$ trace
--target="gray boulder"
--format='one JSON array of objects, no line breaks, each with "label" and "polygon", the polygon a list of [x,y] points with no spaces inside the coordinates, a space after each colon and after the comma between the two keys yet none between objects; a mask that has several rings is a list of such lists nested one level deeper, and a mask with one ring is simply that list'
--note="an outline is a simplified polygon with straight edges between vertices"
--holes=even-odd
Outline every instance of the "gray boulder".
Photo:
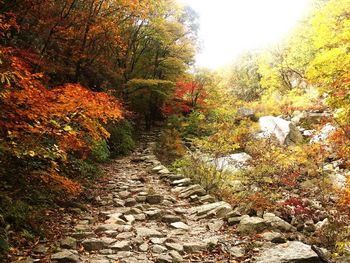
[{"label": "gray boulder", "polygon": [[310,246],[298,241],[292,241],[284,244],[280,244],[273,247],[265,250],[256,260],[257,263],[320,263],[322,262],[317,255],[311,248]]}]

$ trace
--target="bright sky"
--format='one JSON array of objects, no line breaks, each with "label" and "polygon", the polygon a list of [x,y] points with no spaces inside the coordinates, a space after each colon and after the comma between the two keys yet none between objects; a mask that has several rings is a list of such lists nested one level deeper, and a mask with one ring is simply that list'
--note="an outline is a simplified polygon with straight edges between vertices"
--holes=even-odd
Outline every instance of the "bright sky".
[{"label": "bright sky", "polygon": [[202,43],[202,49],[201,53],[197,55],[196,62],[198,66],[206,67],[214,69],[229,63],[242,52],[246,50],[263,48],[271,44],[276,43],[284,37],[303,16],[308,9],[310,0],[177,0],[190,6],[200,15],[200,36]]}]

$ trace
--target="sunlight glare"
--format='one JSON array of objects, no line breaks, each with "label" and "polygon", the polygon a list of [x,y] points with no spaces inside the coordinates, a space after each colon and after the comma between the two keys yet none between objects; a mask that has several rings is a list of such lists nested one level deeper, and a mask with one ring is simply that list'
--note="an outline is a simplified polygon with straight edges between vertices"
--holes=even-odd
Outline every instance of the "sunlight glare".
[{"label": "sunlight glare", "polygon": [[200,31],[199,35],[202,42],[202,48],[196,58],[196,65],[215,69],[228,63],[245,50],[260,49],[277,42],[282,39],[305,14],[308,9],[310,0],[178,0],[183,4],[191,6],[200,16]]}]

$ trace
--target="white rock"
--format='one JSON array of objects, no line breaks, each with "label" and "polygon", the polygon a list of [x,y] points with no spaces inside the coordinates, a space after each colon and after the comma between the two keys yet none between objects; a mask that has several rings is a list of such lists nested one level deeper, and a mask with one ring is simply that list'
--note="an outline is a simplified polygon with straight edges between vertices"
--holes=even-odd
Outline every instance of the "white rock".
[{"label": "white rock", "polygon": [[261,137],[268,137],[272,135],[274,135],[281,144],[285,144],[298,143],[302,141],[302,136],[301,134],[294,124],[279,117],[269,116],[264,116],[259,119],[259,123],[262,133]]}]

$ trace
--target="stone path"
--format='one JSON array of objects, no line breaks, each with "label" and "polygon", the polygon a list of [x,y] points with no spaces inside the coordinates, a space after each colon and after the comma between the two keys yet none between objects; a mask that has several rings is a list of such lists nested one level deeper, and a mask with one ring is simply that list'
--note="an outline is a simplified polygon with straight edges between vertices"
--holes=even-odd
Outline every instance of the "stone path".
[{"label": "stone path", "polygon": [[[212,196],[208,195],[201,186],[192,183],[190,179],[170,173],[156,158],[152,152],[154,137],[149,135],[141,140],[146,142],[133,155],[114,161],[108,165],[104,169],[109,179],[105,186],[105,195],[98,196],[95,201],[95,205],[87,212],[82,213],[72,232],[67,234],[66,238],[62,239],[58,251],[51,256],[51,262],[85,262],[100,263],[121,262],[125,263],[182,262],[256,262],[251,258],[259,252],[259,242],[251,243],[251,239],[248,235],[244,236],[240,235],[235,224],[245,220],[245,228],[241,226],[241,233],[254,231],[254,226],[258,226],[260,232],[266,224],[265,219],[255,220],[249,220],[249,216],[242,217],[227,203],[215,200]],[[313,253],[306,256],[307,261],[310,257],[315,260],[306,262],[319,262]],[[281,235],[272,233],[272,239],[281,241]],[[297,249],[298,244],[294,243],[292,249]],[[309,254],[311,249],[306,249]]]}]

